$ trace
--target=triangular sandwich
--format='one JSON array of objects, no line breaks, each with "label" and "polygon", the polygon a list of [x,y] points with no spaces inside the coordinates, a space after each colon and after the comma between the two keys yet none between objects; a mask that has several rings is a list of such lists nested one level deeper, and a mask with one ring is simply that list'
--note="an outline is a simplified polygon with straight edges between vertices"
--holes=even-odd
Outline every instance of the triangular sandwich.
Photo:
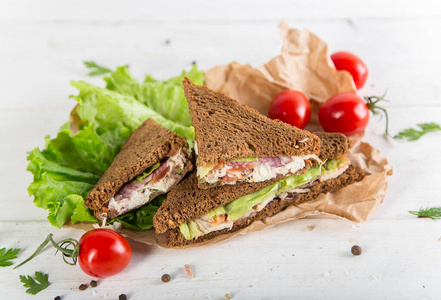
[{"label": "triangular sandwich", "polygon": [[209,188],[229,184],[261,182],[277,178],[281,178],[304,172],[318,161],[316,156],[320,151],[320,142],[318,138],[309,132],[269,118],[231,98],[202,86],[196,86],[186,78],[183,82],[184,89],[193,125],[195,129],[195,149],[197,157],[197,166],[198,184],[200,188]]},{"label": "triangular sandwich", "polygon": [[209,189],[199,189],[197,176],[195,172],[189,174],[176,187],[172,189],[154,217],[153,223],[157,233],[167,232],[167,241],[169,246],[176,247],[207,241],[215,237],[233,232],[248,226],[254,222],[273,216],[289,206],[313,200],[322,193],[335,192],[352,183],[362,180],[364,176],[363,170],[350,164],[349,159],[345,156],[352,144],[350,140],[341,134],[319,133],[322,149],[320,156],[322,163],[309,169],[306,173],[279,179],[275,178],[269,181],[254,183],[242,184],[238,186],[225,185]]},{"label": "triangular sandwich", "polygon": [[187,172],[192,170],[193,166],[190,160],[190,153],[188,149],[188,144],[185,138],[180,137],[175,133],[159,125],[152,119],[148,119],[131,134],[119,153],[93,189],[87,196],[85,205],[94,211],[97,218],[101,220],[105,218],[112,219],[131,210],[135,209],[151,201],[156,197],[169,191],[169,189],[180,181]]}]

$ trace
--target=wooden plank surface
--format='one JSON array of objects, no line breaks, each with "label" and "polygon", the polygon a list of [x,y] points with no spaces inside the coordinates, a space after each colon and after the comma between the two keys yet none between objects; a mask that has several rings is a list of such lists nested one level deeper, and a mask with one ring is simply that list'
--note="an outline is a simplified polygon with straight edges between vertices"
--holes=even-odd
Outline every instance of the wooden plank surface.
[{"label": "wooden plank surface", "polygon": [[[283,0],[276,4],[265,1],[227,1],[220,5],[209,2],[191,1],[37,1],[0,1],[0,138],[0,180],[2,212],[0,216],[0,247],[24,247],[23,259],[51,232],[58,238],[80,237],[81,231],[52,228],[46,220],[46,212],[33,206],[26,189],[33,176],[26,170],[26,153],[37,146],[44,147],[44,135],[54,136],[75,103],[68,96],[77,92],[69,85],[69,80],[83,80],[102,85],[102,79],[88,77],[82,61],[93,60],[110,67],[127,64],[139,80],[147,73],[162,79],[173,76],[196,61],[203,70],[233,61],[259,66],[278,54],[282,45],[277,26],[284,19],[293,27],[307,28],[326,41],[330,51],[347,50],[356,53],[368,64],[370,75],[362,95],[380,95],[387,89],[390,102],[384,103],[390,114],[390,131],[394,133],[422,122],[441,122],[441,13],[439,1],[324,1],[308,2]],[[393,165],[395,174],[389,178],[389,189],[384,203],[369,222],[356,225],[336,219],[315,218],[286,223],[259,233],[239,237],[212,247],[182,251],[163,250],[133,242],[134,256],[130,268],[116,276],[102,281],[98,288],[79,292],[78,285],[91,280],[77,267],[65,266],[60,257],[54,258],[52,249],[45,251],[34,261],[17,270],[0,267],[0,293],[4,299],[51,299],[59,294],[64,299],[116,299],[120,293],[127,293],[131,299],[161,298],[168,299],[222,299],[227,292],[237,299],[438,299],[441,289],[438,282],[441,275],[440,246],[441,222],[414,218],[407,212],[423,206],[440,206],[439,170],[441,165],[438,155],[441,144],[440,134],[429,135],[414,143],[397,142],[383,136],[384,120],[376,116],[371,119],[364,139],[380,149]],[[18,279],[18,274],[31,274],[36,270],[49,272],[52,286],[36,296],[27,296]],[[196,277],[192,280],[185,277],[183,264],[192,264]],[[359,257],[352,256],[349,249],[353,244],[360,244],[365,252]],[[172,275],[172,281],[164,285],[159,279],[164,272]],[[305,226],[315,226],[311,232]]]},{"label": "wooden plank surface", "polygon": [[[98,288],[79,292],[78,285],[92,280],[78,268],[65,265],[60,257],[53,257],[54,249],[48,249],[32,261],[16,270],[0,269],[0,289],[5,299],[51,299],[59,294],[65,299],[117,299],[118,294],[125,293],[132,299],[162,298],[167,299],[222,299],[227,292],[235,299],[289,299],[293,297],[303,299],[436,299],[441,291],[439,280],[441,262],[438,258],[441,245],[439,224],[430,220],[419,220],[408,215],[400,219],[372,220],[360,225],[334,219],[308,219],[285,223],[251,235],[243,235],[212,247],[187,250],[165,250],[133,242],[133,256],[130,268],[115,276],[101,281]],[[81,233],[71,229],[56,230],[46,222],[0,222],[0,231],[3,243],[8,246],[25,247],[23,258],[31,254],[39,241],[44,239],[47,232],[54,232],[56,240],[68,236],[79,237]],[[26,297],[18,279],[19,274],[31,274],[36,270],[48,273],[53,284],[46,290],[35,296]],[[363,250],[362,256],[354,257],[350,251],[353,244],[359,244]],[[185,276],[184,264],[192,265],[195,278],[191,279]],[[172,275],[172,280],[166,285],[159,280],[164,273]],[[314,227],[310,232],[306,226]],[[35,241],[31,246],[29,240]]]}]

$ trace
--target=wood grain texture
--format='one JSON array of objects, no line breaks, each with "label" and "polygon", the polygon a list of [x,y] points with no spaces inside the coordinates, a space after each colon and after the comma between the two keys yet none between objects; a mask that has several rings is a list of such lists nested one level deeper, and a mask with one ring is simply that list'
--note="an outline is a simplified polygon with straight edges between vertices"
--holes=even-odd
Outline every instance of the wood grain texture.
[{"label": "wood grain texture", "polygon": [[[126,293],[132,299],[145,299],[149,297],[168,299],[223,299],[224,294],[229,293],[236,299],[286,299],[293,295],[300,298],[325,299],[435,299],[441,291],[438,280],[441,268],[441,261],[437,259],[441,245],[439,223],[429,220],[417,219],[409,215],[401,219],[372,220],[357,226],[345,221],[333,219],[307,219],[285,223],[253,234],[239,236],[226,242],[209,247],[186,250],[165,250],[132,242],[133,257],[129,268],[116,276],[99,281],[99,286],[95,289],[90,288],[83,292],[78,290],[78,285],[92,280],[78,268],[65,265],[60,257],[53,257],[54,249],[49,248],[32,261],[16,270],[5,268],[0,269],[0,289],[5,299],[51,299],[59,294],[65,299],[116,299],[119,294]],[[56,240],[69,236],[80,238],[81,232],[70,229],[56,230],[46,222],[0,222],[0,231],[3,245],[14,247],[26,247],[17,262],[31,254],[39,241],[44,239],[47,232],[54,232]],[[36,296],[27,296],[18,279],[18,274],[31,274],[36,270],[49,273],[52,286]],[[363,250],[363,255],[356,257],[351,254],[350,250],[353,244],[359,244]],[[195,279],[189,279],[185,274],[184,264],[192,265]],[[173,278],[167,285],[160,281],[161,275],[168,273]]]},{"label": "wood grain texture", "polygon": [[[277,26],[284,19],[293,27],[308,28],[328,43],[330,52],[345,50],[358,54],[368,65],[370,73],[367,84],[361,91],[361,95],[381,95],[387,88],[390,102],[384,103],[390,114],[390,130],[392,134],[419,123],[433,121],[441,123],[441,42],[441,10],[439,1],[380,1],[356,2],[347,0],[306,2],[282,0],[275,3],[264,1],[225,1],[222,5],[197,1],[80,1],[30,0],[13,2],[0,0],[0,138],[0,180],[2,212],[0,216],[0,247],[22,247],[24,251],[16,262],[30,255],[50,231],[55,233],[56,239],[81,236],[81,231],[52,228],[46,220],[46,212],[35,207],[26,189],[33,176],[26,170],[26,153],[37,146],[44,147],[44,135],[54,136],[76,102],[67,97],[77,92],[69,84],[69,80],[85,80],[103,86],[102,79],[88,77],[82,61],[92,60],[109,67],[127,64],[137,78],[142,79],[145,73],[164,79],[173,76],[196,61],[203,70],[233,61],[259,66],[280,53],[281,43]],[[369,222],[357,225],[336,219],[316,218],[290,222],[251,235],[241,236],[209,248],[186,250],[163,250],[133,242],[134,257],[129,269],[114,277],[101,281],[99,287],[80,292],[78,286],[91,280],[77,267],[69,267],[49,249],[20,269],[0,268],[0,299],[52,299],[59,294],[64,299],[116,299],[119,294],[126,293],[132,299],[158,298],[171,299],[222,299],[227,292],[235,299],[356,299],[438,299],[441,291],[438,281],[441,275],[440,246],[441,222],[415,218],[407,212],[421,207],[439,205],[440,134],[427,135],[417,142],[399,142],[383,136],[384,120],[375,115],[370,122],[364,139],[382,151],[394,168],[385,202]],[[19,274],[31,274],[36,270],[49,272],[50,287],[36,296],[27,295],[18,278]],[[357,243],[364,249],[360,258],[350,255],[350,246]],[[185,276],[184,264],[192,265],[195,278],[191,280]],[[172,282],[164,284],[159,279],[166,272],[172,276]],[[305,226],[315,226],[311,232]]]}]

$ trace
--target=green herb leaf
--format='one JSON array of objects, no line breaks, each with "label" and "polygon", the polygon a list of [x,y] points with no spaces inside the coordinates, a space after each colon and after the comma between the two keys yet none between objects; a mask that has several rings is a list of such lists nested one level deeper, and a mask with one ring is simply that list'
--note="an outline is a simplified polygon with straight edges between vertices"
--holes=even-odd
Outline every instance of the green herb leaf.
[{"label": "green herb leaf", "polygon": [[429,218],[433,220],[441,219],[441,207],[434,207],[428,208],[430,207],[426,208],[420,208],[420,210],[418,211],[409,211],[409,213],[415,215],[419,217],[417,218]]},{"label": "green herb leaf", "polygon": [[396,135],[393,137],[396,139],[406,139],[409,141],[413,141],[417,140],[422,136],[428,132],[441,131],[441,129],[440,125],[433,122],[432,123],[428,123],[418,124],[418,125],[421,129],[422,130],[417,130],[413,128],[409,128],[404,130],[400,132]]},{"label": "green herb leaf", "polygon": [[14,248],[8,249],[6,252],[6,248],[2,248],[1,250],[0,248],[0,267],[5,267],[10,266],[13,264],[10,260],[17,258],[17,254],[22,250],[19,248]]},{"label": "green herb leaf", "polygon": [[47,288],[50,284],[48,280],[48,274],[44,274],[40,272],[35,272],[35,276],[34,274],[35,279],[30,276],[20,275],[20,280],[23,284],[24,287],[27,288],[26,293],[34,295]]},{"label": "green herb leaf", "polygon": [[89,76],[96,76],[110,73],[113,71],[105,67],[99,65],[92,61],[85,61],[84,63],[87,68],[91,69],[91,72],[88,73]]}]

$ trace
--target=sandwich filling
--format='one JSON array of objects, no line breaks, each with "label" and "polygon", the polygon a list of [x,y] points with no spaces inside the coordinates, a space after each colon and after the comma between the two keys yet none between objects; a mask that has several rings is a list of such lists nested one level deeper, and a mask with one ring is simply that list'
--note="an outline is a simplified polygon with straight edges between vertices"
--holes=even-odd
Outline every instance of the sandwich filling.
[{"label": "sandwich filling", "polygon": [[338,157],[340,158],[328,160],[321,165],[310,168],[305,174],[295,175],[285,178],[258,191],[241,197],[223,206],[217,208],[200,217],[179,226],[180,231],[188,241],[211,232],[228,228],[231,229],[234,225],[245,221],[265,208],[271,201],[276,200],[293,199],[297,194],[308,192],[310,187],[323,181],[338,177],[349,167],[350,163],[349,159],[344,156]]},{"label": "sandwich filling", "polygon": [[242,181],[249,182],[259,182],[268,180],[276,177],[280,175],[286,176],[293,175],[297,172],[305,167],[305,160],[312,159],[318,161],[320,161],[316,155],[307,155],[309,156],[295,157],[251,157],[228,162],[220,162],[203,166],[198,166],[197,170],[197,174],[200,182],[206,182],[212,184],[235,184]]},{"label": "sandwich filling", "polygon": [[110,200],[108,204],[108,211],[107,216],[111,218],[118,216],[147,203],[153,199],[153,196],[167,192],[181,177],[181,175],[188,160],[187,155],[183,154],[183,149],[176,151],[170,151],[163,160],[148,168],[142,173],[129,182],[125,183],[115,195]]}]

